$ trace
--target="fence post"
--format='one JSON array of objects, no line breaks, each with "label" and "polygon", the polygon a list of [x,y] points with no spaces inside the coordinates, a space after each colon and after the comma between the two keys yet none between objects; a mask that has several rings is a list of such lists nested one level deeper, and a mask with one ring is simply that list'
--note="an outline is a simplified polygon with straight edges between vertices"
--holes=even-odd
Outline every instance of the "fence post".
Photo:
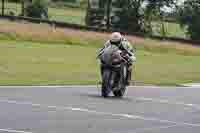
[{"label": "fence post", "polygon": [[24,13],[25,4],[24,0],[22,0],[21,5],[22,3],[21,8],[21,13],[23,17],[25,14],[24,15],[25,11]]},{"label": "fence post", "polygon": [[107,14],[106,12],[107,16],[107,23],[106,21],[107,30],[110,30],[110,14],[111,10],[110,7],[111,9],[111,4],[112,0],[108,0],[107,3]]},{"label": "fence post", "polygon": [[4,16],[5,4],[5,0],[2,0],[2,16]]}]

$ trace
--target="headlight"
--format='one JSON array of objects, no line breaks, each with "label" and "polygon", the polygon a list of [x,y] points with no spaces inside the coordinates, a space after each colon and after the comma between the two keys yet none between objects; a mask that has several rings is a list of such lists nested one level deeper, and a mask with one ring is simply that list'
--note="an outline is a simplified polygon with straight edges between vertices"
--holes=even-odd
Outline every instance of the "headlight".
[{"label": "headlight", "polygon": [[113,59],[112,63],[113,65],[117,65],[121,63],[121,60],[120,60],[116,58],[117,59]]}]

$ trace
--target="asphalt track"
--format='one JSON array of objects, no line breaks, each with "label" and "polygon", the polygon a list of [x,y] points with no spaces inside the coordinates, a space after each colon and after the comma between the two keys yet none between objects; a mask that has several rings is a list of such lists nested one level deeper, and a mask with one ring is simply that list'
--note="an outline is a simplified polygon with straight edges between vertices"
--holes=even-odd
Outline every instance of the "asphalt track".
[{"label": "asphalt track", "polygon": [[126,96],[122,99],[117,99],[113,97],[106,99],[100,97],[100,91],[97,87],[91,86],[87,86],[83,87],[79,86],[57,87],[17,87],[0,87],[0,133],[200,133],[200,87],[177,87],[179,88],[171,87],[130,87]]}]

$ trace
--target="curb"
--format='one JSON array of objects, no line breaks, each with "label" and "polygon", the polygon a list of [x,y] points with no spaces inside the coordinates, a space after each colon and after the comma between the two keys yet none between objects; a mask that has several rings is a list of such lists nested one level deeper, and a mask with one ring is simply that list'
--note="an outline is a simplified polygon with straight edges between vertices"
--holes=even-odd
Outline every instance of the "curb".
[{"label": "curb", "polygon": [[188,83],[186,84],[182,84],[182,86],[187,87],[199,87],[200,89],[200,83]]}]

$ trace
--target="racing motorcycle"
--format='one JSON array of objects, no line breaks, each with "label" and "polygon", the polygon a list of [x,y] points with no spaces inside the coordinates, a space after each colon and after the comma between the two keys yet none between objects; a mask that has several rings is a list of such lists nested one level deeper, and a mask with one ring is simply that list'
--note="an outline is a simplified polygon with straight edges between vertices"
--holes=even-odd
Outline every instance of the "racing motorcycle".
[{"label": "racing motorcycle", "polygon": [[124,93],[125,95],[126,87],[126,80],[127,76],[128,62],[126,59],[127,55],[126,52],[125,52],[121,50],[116,46],[115,45],[111,45],[106,48],[105,47],[103,51],[99,56],[102,72],[101,71],[102,81],[101,95],[104,97],[108,97],[111,92],[113,92],[114,96],[119,97],[123,97]]}]

